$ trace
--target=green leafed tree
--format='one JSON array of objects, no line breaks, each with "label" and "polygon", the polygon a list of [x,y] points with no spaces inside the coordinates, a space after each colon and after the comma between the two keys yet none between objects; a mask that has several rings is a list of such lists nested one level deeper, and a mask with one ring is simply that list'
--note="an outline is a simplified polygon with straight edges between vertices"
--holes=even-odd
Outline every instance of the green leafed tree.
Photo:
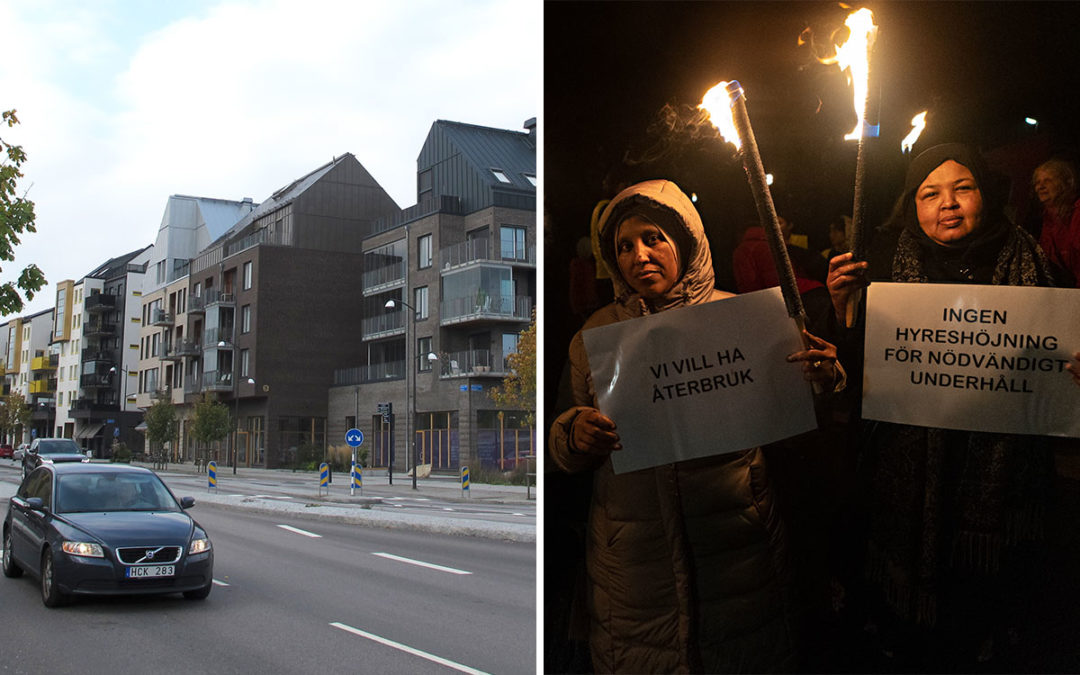
[{"label": "green leafed tree", "polygon": [[151,450],[161,449],[165,443],[175,438],[178,430],[178,424],[175,409],[171,403],[164,399],[159,399],[151,407],[147,409],[144,418],[147,429],[147,438],[150,442]]},{"label": "green leafed tree", "polygon": [[9,437],[16,432],[20,426],[26,428],[30,421],[31,411],[27,406],[24,396],[17,392],[0,398],[0,431],[4,436]]},{"label": "green leafed tree", "polygon": [[529,326],[520,333],[516,352],[508,357],[508,373],[504,378],[501,386],[492,389],[491,397],[496,404],[503,408],[523,410],[528,411],[526,422],[531,429],[535,424],[536,394],[536,323],[534,311],[533,319]]},{"label": "green leafed tree", "polygon": [[[20,242],[20,236],[26,232],[36,233],[34,203],[26,198],[26,192],[19,194],[17,187],[18,180],[23,177],[21,166],[26,160],[26,155],[21,145],[12,145],[0,137],[0,260],[4,264],[15,261],[15,248]],[[47,283],[43,273],[35,264],[29,264],[21,272],[16,281],[9,281],[0,285],[0,316],[21,312],[24,306],[24,300],[32,300],[34,295]],[[9,128],[18,123],[15,110],[2,111],[2,122]]]},{"label": "green leafed tree", "polygon": [[227,406],[213,399],[209,394],[204,392],[200,399],[195,404],[191,423],[190,432],[196,442],[207,444],[221,441],[228,436],[230,429],[230,414]]}]

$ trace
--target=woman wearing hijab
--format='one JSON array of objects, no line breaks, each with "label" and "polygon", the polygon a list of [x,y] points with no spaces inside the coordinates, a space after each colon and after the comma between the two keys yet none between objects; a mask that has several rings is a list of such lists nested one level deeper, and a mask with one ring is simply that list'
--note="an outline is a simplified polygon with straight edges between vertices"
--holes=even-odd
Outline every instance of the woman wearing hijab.
[{"label": "woman wearing hijab", "polygon": [[[573,406],[554,421],[549,438],[550,458],[566,472],[593,471],[593,490],[588,527],[586,561],[588,580],[589,642],[595,672],[758,672],[791,671],[795,666],[790,612],[787,601],[783,529],[766,479],[764,460],[759,448],[615,475],[609,455],[621,449],[616,422],[598,410],[581,331],[573,338],[569,353]],[[710,250],[699,215],[689,199],[673,182],[655,179],[634,185],[620,192],[603,211],[599,227],[601,251],[613,278],[615,301],[591,315],[583,330],[689,305],[721,300],[732,295],[715,289]],[[831,384],[836,375],[834,346],[810,336],[814,348],[790,355],[790,361],[802,361],[805,379]]]},{"label": "woman wearing hijab", "polygon": [[[879,615],[898,668],[943,670],[973,668],[1016,639],[1024,600],[1038,573],[1033,561],[1037,560],[1054,468],[1049,438],[1042,437],[940,429],[867,421],[860,440],[861,469],[867,495],[866,576],[886,609]],[[839,322],[852,290],[865,285],[867,276],[892,282],[1052,286],[1047,258],[1032,237],[1007,219],[981,156],[965,145],[947,144],[927,149],[911,163],[902,195],[889,222],[875,233],[866,262],[852,263],[850,252],[831,259],[828,285]],[[1069,364],[1075,378],[1077,364]]]}]

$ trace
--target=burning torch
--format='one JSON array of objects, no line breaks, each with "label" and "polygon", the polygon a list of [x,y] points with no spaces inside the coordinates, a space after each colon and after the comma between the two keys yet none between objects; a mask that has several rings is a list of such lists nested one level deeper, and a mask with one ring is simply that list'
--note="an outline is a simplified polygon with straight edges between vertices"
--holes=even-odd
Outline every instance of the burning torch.
[{"label": "burning torch", "polygon": [[[706,93],[699,107],[707,112],[711,121],[727,142],[731,142],[739,150],[761,224],[765,231],[767,240],[780,283],[781,290],[788,314],[794,321],[798,329],[805,349],[810,349],[811,345],[805,335],[806,314],[768,185],[767,180],[747,111],[744,92],[738,81],[719,82]],[[821,393],[820,384],[813,382],[815,393]],[[730,114],[721,114],[722,105],[730,109]]]}]

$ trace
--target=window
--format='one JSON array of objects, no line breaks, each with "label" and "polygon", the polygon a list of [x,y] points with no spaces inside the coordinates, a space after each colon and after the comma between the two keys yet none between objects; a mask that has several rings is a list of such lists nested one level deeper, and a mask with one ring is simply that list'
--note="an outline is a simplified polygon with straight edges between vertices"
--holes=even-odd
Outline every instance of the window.
[{"label": "window", "polygon": [[416,319],[426,319],[429,317],[428,302],[428,287],[425,286],[414,289],[414,306],[416,310]]},{"label": "window", "polygon": [[433,185],[432,178],[432,169],[428,169],[418,173],[418,193],[422,198],[429,195],[431,193]]},{"label": "window", "polygon": [[523,174],[532,186],[536,187],[537,185],[537,181],[535,175],[529,174]]},{"label": "window", "polygon": [[241,333],[248,333],[251,329],[251,305],[244,305],[241,309]]},{"label": "window", "polygon": [[156,283],[161,284],[165,282],[166,278],[166,261],[162,260],[157,263],[155,267],[156,275]]},{"label": "window", "polygon": [[245,377],[249,376],[250,354],[250,349],[242,349],[240,353],[240,376]]},{"label": "window", "polygon": [[422,269],[432,266],[432,235],[428,234],[419,237],[417,242],[418,246],[418,268]]},{"label": "window", "polygon": [[516,260],[527,260],[526,245],[526,229],[522,227],[503,225],[500,229],[501,256],[503,259]]},{"label": "window", "polygon": [[509,184],[511,183],[505,172],[500,169],[491,168],[491,171],[494,176],[499,182]]},{"label": "window", "polygon": [[418,370],[421,372],[429,372],[432,368],[432,363],[428,358],[428,354],[432,352],[432,337],[423,337],[418,339],[418,352],[419,366]]},{"label": "window", "polygon": [[252,268],[253,264],[252,261],[248,261],[243,264],[242,273],[243,290],[249,290],[252,286]]},{"label": "window", "polygon": [[196,282],[193,289],[193,297],[202,297],[202,282]]},{"label": "window", "polygon": [[519,334],[517,333],[502,333],[502,351],[504,371],[509,372],[510,370],[508,359],[510,355],[516,353],[518,344]]}]

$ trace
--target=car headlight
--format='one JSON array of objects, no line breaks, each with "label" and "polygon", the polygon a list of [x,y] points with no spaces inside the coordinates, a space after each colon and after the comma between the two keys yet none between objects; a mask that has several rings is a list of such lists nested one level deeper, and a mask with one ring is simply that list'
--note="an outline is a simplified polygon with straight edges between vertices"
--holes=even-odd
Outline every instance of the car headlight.
[{"label": "car headlight", "polygon": [[41,461],[42,464],[54,464],[53,460],[45,458],[42,458]]},{"label": "car headlight", "polygon": [[90,461],[91,460],[87,457],[83,457],[80,461],[82,462],[80,463],[89,463]]},{"label": "car headlight", "polygon": [[191,555],[202,553],[209,551],[211,548],[210,540],[207,538],[201,538],[197,539],[193,539],[189,545],[188,554]]},{"label": "car headlight", "polygon": [[70,542],[66,541],[62,543],[62,550],[69,555],[85,557],[104,557],[103,549],[99,544],[90,542]]}]

